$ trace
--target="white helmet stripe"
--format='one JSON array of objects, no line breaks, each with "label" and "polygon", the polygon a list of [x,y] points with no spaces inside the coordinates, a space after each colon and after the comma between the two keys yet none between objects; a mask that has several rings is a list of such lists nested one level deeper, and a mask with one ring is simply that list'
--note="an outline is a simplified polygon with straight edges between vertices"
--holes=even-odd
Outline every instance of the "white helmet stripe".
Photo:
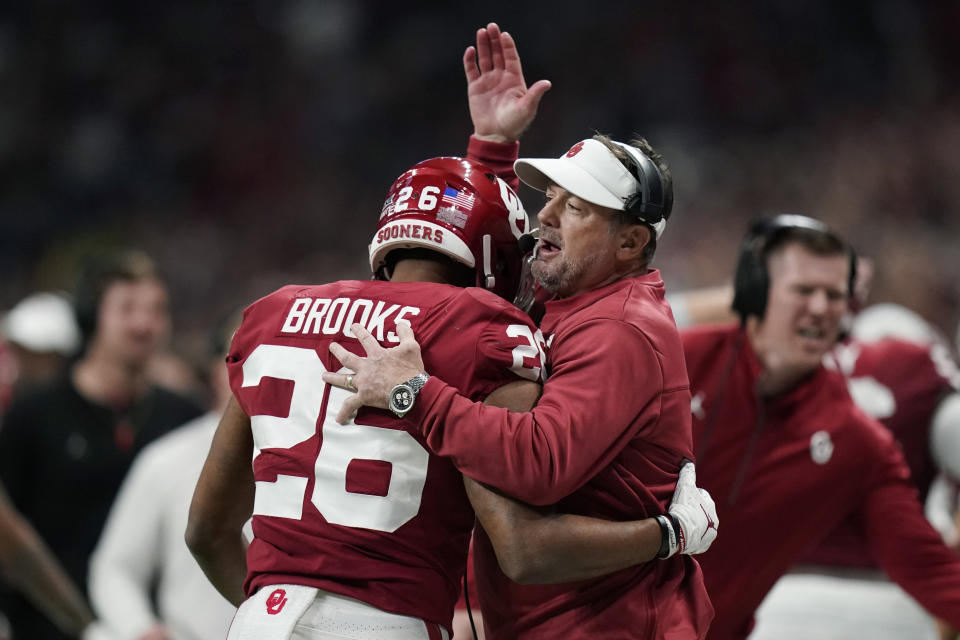
[{"label": "white helmet stripe", "polygon": [[491,268],[492,252],[492,239],[489,234],[485,234],[482,239],[484,271],[484,280],[486,288],[491,289],[495,286],[496,280]]},{"label": "white helmet stripe", "polygon": [[472,269],[475,265],[475,260],[469,248],[457,234],[451,230],[433,222],[411,219],[399,219],[385,224],[380,228],[369,246],[369,251],[371,271],[375,272],[382,266],[389,251],[402,248],[425,248],[442,253]]}]

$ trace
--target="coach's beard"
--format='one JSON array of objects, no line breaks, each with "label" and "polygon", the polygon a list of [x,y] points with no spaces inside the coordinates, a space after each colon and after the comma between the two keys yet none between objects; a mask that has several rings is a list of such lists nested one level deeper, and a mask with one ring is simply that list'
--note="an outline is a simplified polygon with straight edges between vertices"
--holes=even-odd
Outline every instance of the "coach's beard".
[{"label": "coach's beard", "polygon": [[574,285],[586,271],[590,261],[586,258],[578,260],[568,258],[562,249],[547,259],[541,258],[538,253],[531,264],[531,272],[541,286],[552,294],[562,295],[572,290]]}]

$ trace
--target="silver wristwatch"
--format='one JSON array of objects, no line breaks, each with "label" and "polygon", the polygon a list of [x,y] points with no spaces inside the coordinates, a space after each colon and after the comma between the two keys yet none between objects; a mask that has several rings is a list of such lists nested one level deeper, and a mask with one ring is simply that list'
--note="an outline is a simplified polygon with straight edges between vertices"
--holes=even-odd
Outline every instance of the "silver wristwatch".
[{"label": "silver wristwatch", "polygon": [[396,416],[401,418],[413,408],[416,397],[426,382],[429,377],[428,373],[423,372],[405,382],[398,384],[391,390],[388,407]]}]

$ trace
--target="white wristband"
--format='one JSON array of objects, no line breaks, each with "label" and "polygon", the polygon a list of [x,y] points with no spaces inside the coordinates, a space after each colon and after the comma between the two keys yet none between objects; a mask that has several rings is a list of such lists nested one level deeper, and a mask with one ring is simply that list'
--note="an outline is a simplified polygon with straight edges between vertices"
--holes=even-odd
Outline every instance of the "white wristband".
[{"label": "white wristband", "polygon": [[672,519],[664,515],[658,515],[657,519],[660,525],[662,534],[666,534],[661,544],[660,551],[656,557],[663,559],[673,556],[678,551],[678,541],[676,532]]}]

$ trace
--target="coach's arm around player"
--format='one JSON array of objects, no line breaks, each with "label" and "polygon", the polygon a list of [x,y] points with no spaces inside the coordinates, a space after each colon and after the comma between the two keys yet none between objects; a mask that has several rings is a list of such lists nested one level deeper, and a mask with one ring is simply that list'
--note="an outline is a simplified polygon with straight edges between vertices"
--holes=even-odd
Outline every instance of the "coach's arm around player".
[{"label": "coach's arm around player", "polygon": [[468,496],[479,520],[491,542],[502,570],[512,580],[520,584],[553,584],[593,578],[657,559],[667,558],[679,553],[691,555],[706,552],[717,535],[718,519],[714,502],[706,491],[697,487],[694,464],[689,462],[683,468],[667,515],[628,522],[614,522],[570,514],[563,514],[525,504],[469,478],[464,478]]},{"label": "coach's arm around player", "polygon": [[[714,502],[707,491],[697,487],[694,463],[688,461],[682,468],[667,514],[631,521],[608,521],[592,517],[553,512],[552,507],[536,507],[510,497],[497,490],[464,476],[467,493],[479,521],[492,544],[501,568],[510,579],[521,584],[553,584],[593,578],[656,559],[668,558],[677,553],[691,555],[705,552],[716,537],[719,521]],[[367,354],[363,359],[336,344],[331,345],[331,352],[351,371],[389,370],[411,366],[402,358],[419,359],[419,348],[409,324],[397,323],[399,345],[385,350],[363,326],[356,324],[351,327]],[[517,382],[503,386],[486,398],[484,404],[519,412],[530,411],[539,396],[539,385],[531,382]],[[344,374],[324,373],[324,381],[351,390]],[[362,374],[350,375],[352,384]],[[412,367],[423,367],[421,360]]]}]

